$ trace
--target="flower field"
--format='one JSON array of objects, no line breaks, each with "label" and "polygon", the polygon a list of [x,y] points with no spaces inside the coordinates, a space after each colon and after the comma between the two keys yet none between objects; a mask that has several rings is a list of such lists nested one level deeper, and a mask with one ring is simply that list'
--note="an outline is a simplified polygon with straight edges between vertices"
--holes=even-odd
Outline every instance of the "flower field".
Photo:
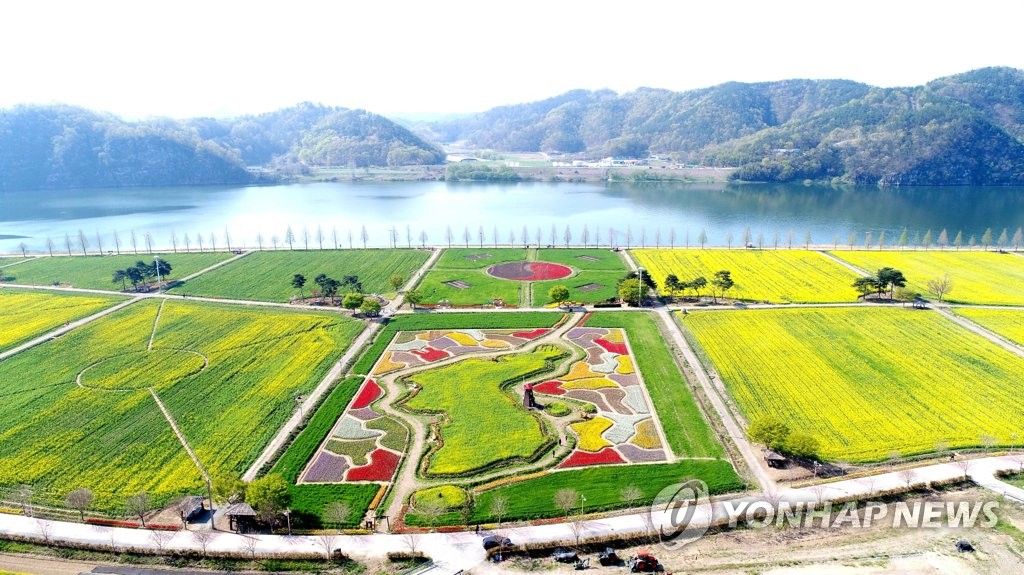
[{"label": "flower field", "polygon": [[487,274],[502,279],[517,281],[541,281],[562,279],[573,274],[572,268],[563,265],[540,261],[532,261],[528,262],[509,262],[495,265],[487,268]]},{"label": "flower field", "polygon": [[1020,393],[1024,360],[934,313],[902,309],[833,308],[829,309],[757,310],[692,313],[681,319],[711,361],[747,419],[763,416],[779,416],[794,430],[814,435],[821,443],[821,455],[827,459],[860,462],[884,460],[893,451],[908,455],[932,451],[939,442],[954,448],[980,445],[982,436],[995,437],[997,443],[1008,444],[1024,420],[1024,397]]},{"label": "flower field", "polygon": [[642,382],[637,375],[623,329],[583,327],[570,330],[566,335],[567,339],[585,351],[585,357],[571,366],[567,374],[534,386],[536,393],[593,405],[597,409],[592,418],[569,425],[577,437],[577,447],[560,466],[571,467],[607,463],[630,463],[667,461],[668,457],[662,444],[656,418],[653,414]]},{"label": "flower field", "polygon": [[567,355],[560,347],[542,345],[533,351],[500,356],[495,359],[470,358],[435,369],[412,374],[405,379],[421,388],[402,405],[411,412],[445,414],[438,427],[442,445],[427,456],[426,473],[432,476],[448,476],[464,474],[511,460],[530,460],[552,443],[537,415],[522,409],[519,397],[502,391],[502,386],[551,369],[553,364]]},{"label": "flower field", "polygon": [[[851,302],[856,300],[857,292],[850,286],[858,275],[819,252],[803,250],[785,250],[659,249],[633,249],[632,253],[640,265],[650,272],[663,294],[666,275],[674,274],[683,282],[702,275],[710,282],[715,272],[729,269],[736,286],[727,293],[727,297],[751,301],[767,301],[775,303],[802,303]],[[700,295],[710,296],[710,284]]]},{"label": "flower field", "polygon": [[954,309],[956,314],[962,316],[1019,345],[1024,347],[1024,310],[959,307]]},{"label": "flower field", "polygon": [[259,251],[196,278],[174,289],[172,293],[231,299],[284,302],[303,294],[291,286],[291,279],[296,274],[303,274],[307,279],[304,295],[308,297],[311,289],[316,289],[313,279],[322,273],[339,280],[345,275],[358,275],[365,293],[386,293],[394,291],[387,282],[391,275],[398,274],[407,279],[426,262],[430,255],[429,251],[410,249],[331,250]]},{"label": "flower field", "polygon": [[[55,340],[0,361],[3,401],[0,406],[0,484],[32,483],[48,491],[66,491],[83,486],[95,490],[99,508],[120,508],[126,496],[146,490],[159,504],[182,492],[194,492],[202,486],[201,477],[146,388],[154,388],[210,474],[241,475],[295,409],[294,396],[311,391],[362,327],[359,323],[337,315],[220,306],[167,300],[156,323],[160,301],[140,301]],[[198,364],[180,362],[186,369],[171,373],[159,365],[174,358],[173,350],[183,350],[189,358],[200,354],[209,364],[197,371]],[[90,383],[90,366],[98,370],[94,375],[117,386],[133,381],[133,387],[122,392],[79,386],[75,380],[82,374],[83,383]],[[152,352],[146,352],[155,325]]]},{"label": "flower field", "polygon": [[373,371],[373,375],[377,376],[412,367],[419,366],[469,353],[477,353],[513,349],[549,332],[547,328],[528,330],[433,330],[421,332],[403,332],[399,334],[382,357]]},{"label": "flower field", "polygon": [[[121,291],[121,285],[112,282],[113,271],[134,265],[139,260],[153,264],[153,255],[141,251],[137,255],[71,256],[38,257],[5,269],[2,275],[13,278],[12,283],[31,285],[49,285],[56,284],[79,288]],[[231,257],[229,252],[206,252],[202,253],[159,253],[160,257],[171,263],[173,267],[171,279],[180,278],[199,271]]]},{"label": "flower field", "polygon": [[66,322],[74,321],[93,314],[105,308],[110,307],[123,300],[119,297],[87,294],[71,294],[29,291],[10,289],[0,289],[0,318],[3,318],[0,333],[0,351],[8,349],[61,326]]},{"label": "flower field", "polygon": [[944,301],[955,303],[1010,305],[1024,305],[1024,258],[1014,254],[1001,254],[993,252],[961,251],[837,251],[832,254],[871,273],[883,267],[893,267],[902,271],[908,280],[908,288],[928,297],[927,281],[942,278],[947,272],[952,280],[953,289],[944,297]]}]

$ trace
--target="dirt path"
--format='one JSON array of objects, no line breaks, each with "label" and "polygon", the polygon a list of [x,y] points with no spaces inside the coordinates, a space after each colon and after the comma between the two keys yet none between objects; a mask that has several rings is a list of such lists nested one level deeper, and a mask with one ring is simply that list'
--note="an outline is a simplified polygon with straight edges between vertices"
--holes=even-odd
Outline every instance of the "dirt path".
[{"label": "dirt path", "polygon": [[972,332],[985,338],[991,342],[996,344],[1019,357],[1024,358],[1024,349],[999,335],[968,319],[957,315],[947,308],[937,306],[932,308],[942,316]]},{"label": "dirt path", "polygon": [[848,262],[826,251],[817,250],[818,252],[838,264],[850,270],[859,276],[868,276],[872,274],[863,269]]},{"label": "dirt path", "polygon": [[[414,492],[428,485],[444,483],[459,483],[458,481],[424,480],[417,477],[418,463],[425,450],[429,424],[435,418],[416,416],[398,408],[394,404],[407,391],[398,383],[399,379],[424,371],[431,370],[472,358],[496,358],[506,355],[526,353],[542,345],[558,344],[562,342],[563,335],[575,326],[585,314],[577,313],[557,329],[520,347],[509,350],[464,354],[444,360],[401,370],[391,373],[377,380],[379,384],[383,384],[387,392],[385,400],[378,405],[387,415],[407,423],[412,431],[409,444],[403,457],[403,463],[393,483],[391,501],[385,515],[393,519],[399,517],[405,500]],[[495,477],[505,474],[518,474],[523,472],[525,468],[517,467],[517,469],[491,474]],[[577,354],[573,354],[554,369],[556,371],[565,369]],[[528,468],[548,466],[550,461],[541,460]],[[551,373],[547,373],[537,378],[547,377]],[[474,482],[482,479],[479,477],[473,477]],[[565,437],[560,433],[560,438],[564,441]]]},{"label": "dirt path", "polygon": [[226,265],[252,253],[251,251],[244,251],[244,252],[214,264],[208,267],[176,280],[175,281],[183,283],[198,276],[220,267]]},{"label": "dirt path", "polygon": [[167,420],[175,434],[187,453],[194,463],[205,481],[210,482],[210,477],[206,470],[189,444],[170,413],[159,398],[154,388],[148,388],[148,389],[159,408]]},{"label": "dirt path", "polygon": [[0,269],[6,268],[20,264],[29,261],[34,258],[26,258],[21,260],[2,265],[0,265]]},{"label": "dirt path", "polygon": [[404,303],[404,293],[416,288],[428,271],[432,268],[443,252],[441,249],[434,249],[429,258],[418,270],[411,275],[402,291],[398,293],[392,302],[390,308],[395,311],[399,310]]},{"label": "dirt path", "polygon": [[758,487],[765,492],[776,492],[775,482],[765,469],[758,452],[748,440],[742,428],[722,398],[728,396],[714,385],[704,367],[686,341],[667,308],[662,307],[656,310],[673,341],[694,373],[716,413],[719,417],[754,477]]},{"label": "dirt path", "polygon": [[9,554],[0,554],[0,570],[16,573],[28,573],[40,575],[76,575],[90,572],[100,564],[64,560],[62,559],[24,556]]},{"label": "dirt path", "polygon": [[85,325],[139,301],[144,298],[136,297],[129,300],[100,311],[92,315],[69,323],[57,329],[53,330],[27,342],[0,354],[0,361],[40,344],[44,343],[60,336],[74,329]]},{"label": "dirt path", "polygon": [[166,299],[162,299],[159,306],[156,316],[155,316],[150,338],[148,344],[147,351],[152,351],[153,345],[159,322]]},{"label": "dirt path", "polygon": [[245,481],[251,481],[256,478],[259,471],[284,444],[295,429],[301,422],[305,415],[312,415],[313,408],[318,404],[320,398],[327,390],[335,380],[342,376],[346,365],[350,363],[358,353],[362,353],[364,347],[381,328],[381,324],[373,322],[350,344],[348,349],[334,365],[317,386],[305,399],[249,468],[241,478]]}]

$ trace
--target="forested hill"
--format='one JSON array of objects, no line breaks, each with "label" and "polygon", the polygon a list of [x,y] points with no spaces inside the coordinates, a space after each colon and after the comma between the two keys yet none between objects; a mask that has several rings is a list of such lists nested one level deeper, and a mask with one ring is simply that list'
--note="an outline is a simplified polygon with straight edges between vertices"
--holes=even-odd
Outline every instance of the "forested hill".
[{"label": "forested hill", "polygon": [[[22,106],[0,111],[0,190],[90,187],[229,184],[251,183],[258,178],[272,178],[283,172],[300,172],[311,166],[385,166],[440,163],[444,159],[441,150],[384,117],[359,110],[304,104],[270,113],[229,119],[155,120],[128,122],[117,117],[68,106]],[[271,168],[256,172],[246,167]]]},{"label": "forested hill", "polygon": [[735,82],[688,92],[642,89],[619,95],[609,91],[574,91],[544,101],[497,108],[465,118],[428,124],[426,133],[444,142],[462,142],[470,146],[497,150],[559,152],[582,157],[645,157],[652,154],[667,155],[683,162],[742,167],[733,176],[738,179],[756,181],[828,180],[887,185],[1024,184],[1024,71],[1008,68],[987,68],[936,80],[923,86],[907,88],[879,88],[843,80],[795,80],[748,84]]}]

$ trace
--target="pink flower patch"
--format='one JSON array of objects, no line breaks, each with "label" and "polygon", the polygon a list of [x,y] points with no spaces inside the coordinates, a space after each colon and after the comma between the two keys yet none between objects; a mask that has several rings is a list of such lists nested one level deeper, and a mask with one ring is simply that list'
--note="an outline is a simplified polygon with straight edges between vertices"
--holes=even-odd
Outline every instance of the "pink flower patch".
[{"label": "pink flower patch", "polygon": [[374,380],[368,379],[352,405],[350,409],[361,409],[367,407],[384,393]]},{"label": "pink flower patch", "polygon": [[514,337],[526,339],[533,339],[541,336],[547,334],[550,330],[547,328],[540,328],[531,331],[521,332],[516,332],[512,334]]},{"label": "pink flower patch", "polygon": [[626,463],[619,453],[610,447],[606,447],[595,453],[576,450],[564,461],[558,466],[562,468],[577,467],[605,464]]},{"label": "pink flower patch", "polygon": [[602,338],[594,339],[594,343],[595,343],[603,348],[607,351],[620,355],[627,355],[628,351],[627,346],[623,343],[615,343]]},{"label": "pink flower patch", "polygon": [[431,347],[426,347],[421,350],[413,350],[410,352],[427,362],[433,362],[450,357],[450,354],[444,351]]},{"label": "pink flower patch", "polygon": [[367,465],[360,467],[356,467],[349,470],[346,477],[346,481],[389,481],[393,476],[400,460],[399,456],[393,452],[378,448],[371,453],[369,457],[371,462]]},{"label": "pink flower patch", "polygon": [[563,395],[567,392],[561,387],[564,382],[554,380],[541,383],[534,386],[534,391],[540,393],[551,395]]}]

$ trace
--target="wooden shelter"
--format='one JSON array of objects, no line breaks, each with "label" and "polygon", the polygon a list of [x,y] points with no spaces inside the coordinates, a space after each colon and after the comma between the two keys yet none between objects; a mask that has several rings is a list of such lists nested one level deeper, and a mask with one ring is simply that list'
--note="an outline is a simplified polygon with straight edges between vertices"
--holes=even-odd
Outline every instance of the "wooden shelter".
[{"label": "wooden shelter", "polygon": [[229,504],[224,513],[228,517],[230,530],[242,533],[249,532],[255,528],[257,515],[254,509],[247,503],[242,502]]}]

